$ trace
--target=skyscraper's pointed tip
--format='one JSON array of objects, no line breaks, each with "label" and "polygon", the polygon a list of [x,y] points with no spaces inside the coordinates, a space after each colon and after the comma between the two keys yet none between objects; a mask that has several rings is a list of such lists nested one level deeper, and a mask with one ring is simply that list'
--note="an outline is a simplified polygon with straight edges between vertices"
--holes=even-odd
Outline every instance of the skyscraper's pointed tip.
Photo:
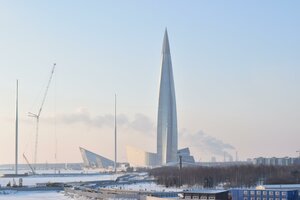
[{"label": "skyscraper's pointed tip", "polygon": [[167,39],[168,39],[168,34],[167,27],[165,27],[164,40]]},{"label": "skyscraper's pointed tip", "polygon": [[167,28],[166,26],[165,30],[163,43],[163,47],[162,52],[163,54],[168,53],[170,53],[169,43],[168,38]]}]

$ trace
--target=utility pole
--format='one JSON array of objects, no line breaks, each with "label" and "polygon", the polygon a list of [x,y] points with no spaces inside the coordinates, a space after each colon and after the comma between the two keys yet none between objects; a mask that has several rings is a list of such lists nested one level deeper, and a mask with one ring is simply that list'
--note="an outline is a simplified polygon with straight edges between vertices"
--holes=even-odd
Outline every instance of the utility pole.
[{"label": "utility pole", "polygon": [[114,140],[115,138],[114,144],[115,142],[115,157],[114,161],[115,159],[114,166],[114,173],[118,172],[117,171],[117,126],[116,111],[116,104],[117,102],[116,97],[116,93],[115,96],[115,118],[114,122],[115,126],[114,132],[115,136]]},{"label": "utility pole", "polygon": [[15,132],[16,136],[15,134],[15,173],[17,176],[18,172],[18,79],[16,82],[16,117]]},{"label": "utility pole", "polygon": [[181,187],[182,183],[182,155],[179,155],[179,187]]}]

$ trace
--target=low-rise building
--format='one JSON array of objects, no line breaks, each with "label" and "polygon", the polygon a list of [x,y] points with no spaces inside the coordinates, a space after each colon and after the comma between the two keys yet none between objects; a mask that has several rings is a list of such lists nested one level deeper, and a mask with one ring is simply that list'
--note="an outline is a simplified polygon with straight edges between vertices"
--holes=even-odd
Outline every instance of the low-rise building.
[{"label": "low-rise building", "polygon": [[274,157],[269,158],[263,157],[253,158],[253,164],[258,165],[265,165],[282,166],[286,166],[295,164],[299,164],[300,159],[298,158],[284,157],[280,158]]},{"label": "low-rise building", "polygon": [[229,194],[232,200],[299,200],[298,190],[278,189],[267,190],[247,189],[231,189]]}]

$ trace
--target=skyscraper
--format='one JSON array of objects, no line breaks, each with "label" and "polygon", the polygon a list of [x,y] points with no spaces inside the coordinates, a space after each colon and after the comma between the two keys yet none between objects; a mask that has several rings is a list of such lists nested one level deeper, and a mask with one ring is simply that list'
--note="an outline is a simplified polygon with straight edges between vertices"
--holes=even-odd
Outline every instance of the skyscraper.
[{"label": "skyscraper", "polygon": [[177,117],[176,104],[174,83],[172,66],[170,50],[167,30],[165,30],[162,49],[161,75],[159,97],[158,113],[157,130],[157,158],[158,164],[163,165],[167,163],[173,162],[177,162],[178,138],[177,121]]},{"label": "skyscraper", "polygon": [[193,156],[191,156],[189,148],[178,149],[178,141],[177,118],[176,104],[174,83],[172,66],[170,50],[168,38],[167,30],[165,30],[162,49],[161,74],[159,96],[158,112],[157,131],[157,153],[152,153],[148,152],[129,146],[128,145],[126,149],[128,162],[129,162],[131,166],[152,166],[173,165],[177,165],[180,157],[183,164],[187,165],[191,164],[194,165],[195,161]]},{"label": "skyscraper", "polygon": [[[189,148],[183,148],[178,150],[178,141],[177,118],[175,91],[171,57],[167,30],[165,30],[162,49],[161,72],[158,109],[157,134],[157,153],[147,152],[141,149],[130,146],[126,146],[127,159],[131,166],[143,167],[147,166],[151,167],[155,166],[170,165],[177,165],[180,157],[180,162],[185,165],[195,164],[194,157],[190,155],[190,151]],[[114,165],[113,161],[82,148],[80,149],[85,166],[96,168],[108,168]]]}]

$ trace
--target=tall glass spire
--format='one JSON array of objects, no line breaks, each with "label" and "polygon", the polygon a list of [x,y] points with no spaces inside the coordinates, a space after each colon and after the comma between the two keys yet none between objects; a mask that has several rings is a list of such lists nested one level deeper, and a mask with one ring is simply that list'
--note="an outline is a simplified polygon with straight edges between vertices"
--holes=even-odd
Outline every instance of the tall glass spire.
[{"label": "tall glass spire", "polygon": [[177,119],[175,92],[173,74],[171,58],[168,36],[167,30],[166,28],[163,41],[162,52],[161,75],[159,97],[158,113],[157,132],[157,150],[158,164],[161,165],[172,162],[176,162],[177,160],[178,140]]}]

